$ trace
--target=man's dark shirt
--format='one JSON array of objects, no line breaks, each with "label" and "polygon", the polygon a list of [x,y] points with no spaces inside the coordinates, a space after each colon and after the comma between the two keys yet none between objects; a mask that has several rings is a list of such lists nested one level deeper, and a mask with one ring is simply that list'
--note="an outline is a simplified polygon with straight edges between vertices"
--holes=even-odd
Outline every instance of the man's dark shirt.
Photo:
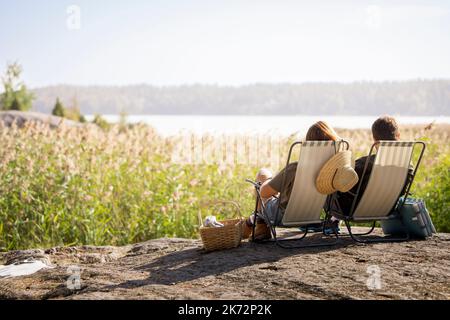
[{"label": "man's dark shirt", "polygon": [[[355,161],[355,169],[361,182],[361,188],[354,208],[356,208],[367,186],[373,166],[375,159],[375,155],[371,155],[368,164],[366,172],[363,177],[362,177],[366,160],[369,157],[367,156],[360,158]],[[338,192],[338,201],[342,211],[346,215],[350,214],[351,207],[358,188],[359,181],[349,192],[345,193]],[[403,190],[402,189],[401,195],[405,195],[407,186],[413,177],[413,168],[410,166]]]}]

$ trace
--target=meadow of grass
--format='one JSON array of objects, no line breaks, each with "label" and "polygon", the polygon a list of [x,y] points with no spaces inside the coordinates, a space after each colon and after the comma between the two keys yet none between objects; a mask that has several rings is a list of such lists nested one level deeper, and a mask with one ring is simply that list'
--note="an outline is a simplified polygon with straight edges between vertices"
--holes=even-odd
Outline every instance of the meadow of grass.
[{"label": "meadow of grass", "polygon": [[[240,204],[242,216],[250,214],[254,203],[252,189],[243,179],[254,177],[259,167],[266,166],[277,172],[286,160],[288,145],[294,140],[294,136],[281,139],[280,148],[274,156],[270,148],[257,147],[258,152],[251,161],[210,161],[206,163],[173,161],[174,149],[185,146],[183,137],[162,138],[150,127],[143,125],[114,125],[104,130],[92,124],[79,128],[63,126],[53,130],[44,124],[30,124],[22,128],[0,126],[0,136],[2,143],[0,150],[0,250],[7,250],[49,246],[91,244],[96,245],[121,245],[165,236],[172,237],[197,237],[198,215],[217,214],[224,216],[236,215],[233,207],[215,208],[206,203],[217,200],[233,200]],[[414,195],[425,199],[439,231],[450,232],[450,147],[448,141],[450,125],[437,125],[427,130],[422,126],[413,126],[402,129],[402,139],[423,139],[429,144],[412,191]],[[371,139],[369,130],[338,130],[339,134],[350,141],[355,157],[368,153]],[[248,160],[251,147],[248,141],[243,144],[236,143],[237,153]],[[202,145],[217,145],[216,137],[202,137]]]}]

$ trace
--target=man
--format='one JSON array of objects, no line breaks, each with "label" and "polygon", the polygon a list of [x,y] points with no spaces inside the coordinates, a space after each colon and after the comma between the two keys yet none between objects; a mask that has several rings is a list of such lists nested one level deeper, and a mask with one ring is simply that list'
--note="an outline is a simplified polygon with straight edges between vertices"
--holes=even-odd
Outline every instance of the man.
[{"label": "man", "polygon": [[[395,119],[389,116],[384,116],[377,119],[372,126],[372,133],[374,142],[385,140],[390,140],[395,141],[400,139],[400,134],[398,125]],[[368,156],[360,158],[355,161],[355,171],[357,172],[361,185],[361,187],[358,198],[355,204],[355,209],[364,192],[369,180],[375,158],[375,155],[371,155],[369,159],[367,169],[363,177],[364,167]],[[342,211],[346,215],[350,214],[351,207],[358,188],[359,183],[346,193],[342,193],[338,192],[338,201]],[[410,167],[405,183],[405,185],[401,195],[405,195],[406,188],[413,176],[413,169]]]}]

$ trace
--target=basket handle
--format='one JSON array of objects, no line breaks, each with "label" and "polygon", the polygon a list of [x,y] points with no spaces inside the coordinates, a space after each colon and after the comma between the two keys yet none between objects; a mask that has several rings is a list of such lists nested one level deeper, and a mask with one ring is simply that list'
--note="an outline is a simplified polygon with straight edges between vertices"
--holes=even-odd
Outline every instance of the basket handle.
[{"label": "basket handle", "polygon": [[[234,206],[238,214],[238,216],[242,221],[242,215],[240,206],[238,202],[231,200],[209,200],[201,203],[200,207],[204,208],[205,207],[214,206],[214,208],[220,205],[225,205],[230,204]],[[202,226],[203,224],[202,215],[201,217],[200,209],[198,212],[199,225]]]}]

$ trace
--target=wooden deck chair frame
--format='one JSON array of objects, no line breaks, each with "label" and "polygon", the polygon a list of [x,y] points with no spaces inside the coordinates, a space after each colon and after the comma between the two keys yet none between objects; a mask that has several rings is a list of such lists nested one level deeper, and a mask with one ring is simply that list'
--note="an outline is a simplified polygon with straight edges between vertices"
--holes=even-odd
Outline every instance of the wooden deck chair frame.
[{"label": "wooden deck chair frame", "polygon": [[[252,240],[255,241],[254,235],[258,217],[264,220],[270,230],[273,239],[268,241],[275,241],[278,246],[285,248],[297,248],[310,247],[329,246],[337,244],[339,238],[336,229],[331,237],[335,240],[331,241],[328,240],[321,243],[307,244],[291,244],[294,242],[298,242],[306,237],[308,230],[306,227],[304,232],[299,231],[301,237],[289,238],[277,238],[276,227],[287,228],[299,227],[314,223],[323,223],[324,220],[320,219],[320,214],[323,207],[329,207],[331,203],[331,196],[321,195],[319,196],[324,198],[322,204],[321,202],[319,212],[312,212],[319,219],[291,222],[287,225],[283,224],[284,219],[286,216],[289,208],[289,204],[285,211],[281,225],[275,225],[268,217],[265,212],[266,209],[260,193],[260,184],[246,178],[247,182],[252,183],[255,188],[257,194],[256,199],[255,209],[253,213],[253,233]],[[303,147],[308,146],[334,146],[334,153],[329,155],[330,157],[339,151],[343,146],[347,151],[349,148],[349,143],[343,139],[339,141],[303,141],[294,142],[290,147],[286,164],[286,168],[290,163],[294,147],[299,146],[303,146],[300,150],[300,157],[298,165],[299,170],[297,170],[296,176],[296,180],[299,172],[305,164],[301,163]],[[315,185],[315,177],[318,173],[318,171],[313,173],[314,175],[314,181],[310,186],[311,190],[318,194]],[[274,221],[277,221],[282,209],[279,202],[278,203],[276,217]],[[294,179],[294,185],[290,197],[295,197],[296,183]],[[286,180],[285,171],[282,180],[282,188],[284,185]],[[330,239],[330,236],[325,233],[324,226],[322,226],[322,233]],[[327,215],[325,221],[328,217],[329,210],[325,210]],[[258,207],[261,203],[261,209],[258,213]],[[324,159],[323,162],[324,163],[329,159]],[[320,167],[324,164],[320,164],[318,170],[320,170]],[[279,190],[281,194],[285,190]],[[299,184],[302,182],[296,182]],[[307,203],[304,204],[306,207]],[[304,177],[305,175],[299,177]]]},{"label": "wooden deck chair frame", "polygon": [[[350,237],[355,241],[360,243],[379,242],[385,242],[404,241],[409,240],[409,234],[407,233],[402,237],[378,237],[373,239],[362,237],[369,235],[374,231],[377,221],[379,221],[397,218],[400,211],[407,198],[410,194],[410,190],[421,162],[424,153],[426,148],[426,143],[419,141],[414,142],[396,141],[378,141],[373,144],[370,149],[369,154],[365,162],[362,177],[366,174],[371,156],[374,155],[374,150],[381,146],[386,147],[411,147],[411,152],[408,161],[408,166],[410,165],[416,146],[420,146],[421,148],[418,160],[414,168],[412,176],[405,189],[404,184],[401,190],[397,190],[398,194],[395,199],[391,204],[386,204],[392,209],[388,212],[380,212],[380,215],[369,217],[357,217],[355,215],[361,207],[364,200],[364,195],[369,189],[374,171],[374,167],[377,160],[378,152],[375,154],[374,165],[372,171],[365,189],[364,194],[361,194],[361,187],[364,179],[359,181],[356,193],[353,200],[350,212],[346,215],[339,205],[337,193],[333,194],[331,201],[332,205],[329,207],[331,215],[344,221]],[[372,222],[371,228],[368,232],[362,233],[353,233],[351,227],[351,222]],[[400,194],[402,190],[405,190],[403,201],[398,201],[402,195]],[[360,200],[357,206],[356,204],[358,197]],[[346,236],[342,234],[340,236]]]}]

